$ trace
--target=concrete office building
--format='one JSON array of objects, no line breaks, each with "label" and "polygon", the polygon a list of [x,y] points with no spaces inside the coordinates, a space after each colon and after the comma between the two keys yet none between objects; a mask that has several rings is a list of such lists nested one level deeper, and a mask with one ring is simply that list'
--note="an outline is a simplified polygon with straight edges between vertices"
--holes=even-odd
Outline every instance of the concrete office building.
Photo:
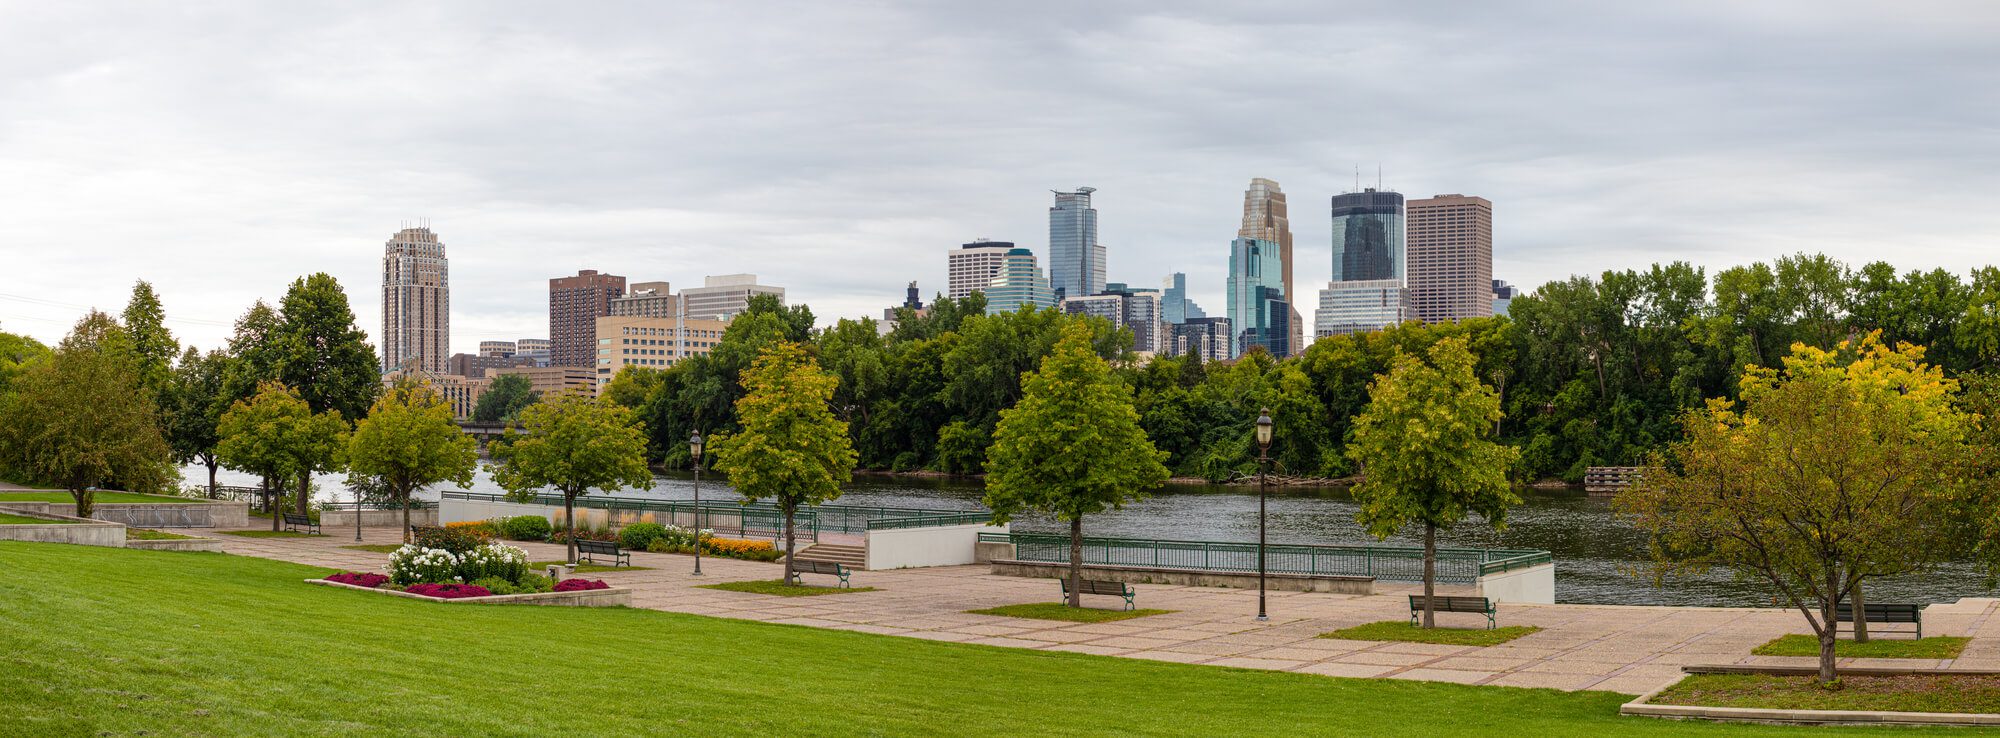
[{"label": "concrete office building", "polygon": [[594,329],[596,318],[609,314],[611,300],[624,294],[626,279],[621,276],[602,274],[594,270],[581,270],[576,276],[553,278],[549,282],[550,365],[558,367],[590,367],[594,364],[596,345]]},{"label": "concrete office building", "polygon": [[484,357],[509,357],[515,353],[517,344],[513,341],[493,340],[482,340],[479,344],[479,350],[478,355]]},{"label": "concrete office building", "polygon": [[729,322],[724,320],[695,319],[678,316],[669,318],[638,316],[605,316],[597,319],[595,329],[598,343],[594,368],[595,386],[599,390],[627,366],[664,369],[689,356],[709,353],[720,340]]},{"label": "concrete office building", "polygon": [[624,294],[611,300],[608,314],[616,316],[673,317],[678,313],[680,298],[672,293],[668,282],[641,282],[628,284]]},{"label": "concrete office building", "polygon": [[489,386],[488,380],[449,374],[441,374],[417,370],[407,370],[397,369],[384,374],[381,379],[383,388],[390,388],[406,376],[417,378],[429,383],[430,388],[438,391],[457,419],[462,420],[470,418],[479,398]]},{"label": "concrete office building", "polygon": [[401,229],[386,242],[382,264],[382,300],[381,367],[384,372],[404,367],[409,361],[424,372],[443,373],[449,354],[449,277],[445,246],[431,229],[426,226]]},{"label": "concrete office building", "polygon": [[1432,323],[1493,315],[1492,253],[1493,248],[1492,203],[1484,198],[1452,194],[1408,202],[1408,257],[1407,286],[1411,290],[1417,318]]},{"label": "concrete office building", "polygon": [[1394,279],[1331,281],[1319,295],[1320,303],[1315,315],[1315,338],[1371,332],[1401,323],[1413,314],[1409,291],[1403,288],[1401,280]]},{"label": "concrete office building", "polygon": [[1074,192],[1055,191],[1054,205],[1049,209],[1049,280],[1056,297],[1094,295],[1102,291],[1106,280],[1107,257],[1105,248],[1098,240],[1098,214],[1092,203],[1093,187],[1080,187]]},{"label": "concrete office building", "polygon": [[996,314],[1024,308],[1050,308],[1057,304],[1049,281],[1043,274],[1033,253],[1026,248],[1015,248],[1008,252],[999,273],[989,284],[985,291],[987,314]]},{"label": "concrete office building", "polygon": [[962,299],[977,291],[983,291],[999,273],[1007,254],[1017,246],[1012,242],[981,239],[951,250],[948,255],[948,278],[946,296],[955,300]]},{"label": "concrete office building", "polygon": [[484,378],[490,370],[513,367],[532,367],[537,365],[537,360],[531,357],[521,356],[482,356],[461,353],[455,354],[448,360],[445,374],[455,376],[471,378]]},{"label": "concrete office building", "polygon": [[547,339],[524,338],[517,340],[514,356],[527,358],[535,360],[537,366],[548,366],[551,350],[551,342]]},{"label": "concrete office building", "polygon": [[1100,317],[1132,332],[1134,339],[1133,351],[1145,354],[1162,353],[1162,323],[1160,319],[1160,293],[1148,290],[1129,290],[1120,284],[1115,286],[1108,285],[1102,294],[1062,299],[1062,307],[1065,313]]},{"label": "concrete office building", "polygon": [[501,376],[516,374],[528,377],[531,391],[545,399],[562,392],[594,393],[596,385],[595,372],[592,367],[558,366],[541,367],[512,367],[489,370],[486,381],[490,382]]},{"label": "concrete office building", "polygon": [[747,310],[751,296],[762,294],[775,295],[782,304],[785,298],[785,288],[759,284],[755,274],[731,274],[704,277],[704,286],[684,289],[680,294],[682,311],[690,317],[711,320],[727,320]]},{"label": "concrete office building", "polygon": [[1226,360],[1234,356],[1235,336],[1228,318],[1188,318],[1182,323],[1167,326],[1170,341],[1167,347],[1170,356],[1200,355],[1204,361]]},{"label": "concrete office building", "polygon": [[[1298,294],[1294,280],[1293,237],[1289,227],[1287,199],[1277,182],[1263,178],[1253,178],[1245,193],[1242,223],[1237,234],[1239,238],[1258,239],[1278,244],[1278,257],[1282,265],[1282,276],[1279,285],[1289,301],[1291,296]],[[1292,330],[1289,345],[1296,347],[1303,344],[1303,325],[1295,303],[1290,308],[1288,324]]]}]

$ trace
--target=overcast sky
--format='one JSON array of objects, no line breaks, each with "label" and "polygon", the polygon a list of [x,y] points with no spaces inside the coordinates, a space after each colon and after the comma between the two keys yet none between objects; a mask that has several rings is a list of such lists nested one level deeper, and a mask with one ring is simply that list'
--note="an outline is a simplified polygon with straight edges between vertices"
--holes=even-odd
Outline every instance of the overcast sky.
[{"label": "overcast sky", "polygon": [[546,336],[546,279],[585,268],[690,286],[706,274],[755,272],[830,319],[881,313],[915,279],[928,296],[944,287],[945,251],[982,235],[1046,251],[1049,190],[1094,185],[1111,280],[1147,285],[1184,270],[1199,302],[1220,315],[1227,254],[1250,178],[1275,178],[1289,197],[1306,316],[1329,273],[1327,197],[1376,180],[1415,198],[1456,191],[1496,203],[1495,275],[1528,288],[1564,276],[1682,258],[1713,269],[1810,249],[1858,264],[1882,257],[1905,269],[2000,264],[2000,6],[1990,2],[1356,3],[424,3],[60,3],[0,0],[0,329],[56,341],[87,306],[118,310],[135,279],[152,281],[181,340],[213,348],[253,299],[275,300],[295,276],[325,270],[345,284],[362,328],[379,333],[381,246],[403,222],[426,217],[450,250],[454,351],[472,351],[478,339]]}]

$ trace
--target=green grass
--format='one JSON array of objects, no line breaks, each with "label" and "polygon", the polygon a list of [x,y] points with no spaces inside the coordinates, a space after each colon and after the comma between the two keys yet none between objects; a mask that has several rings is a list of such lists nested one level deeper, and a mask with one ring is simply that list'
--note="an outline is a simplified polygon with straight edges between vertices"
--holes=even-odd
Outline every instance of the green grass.
[{"label": "green grass", "polygon": [[155,530],[135,528],[127,528],[125,537],[129,540],[173,540],[192,539],[197,537]]},{"label": "green grass", "polygon": [[832,586],[797,585],[787,584],[780,579],[731,582],[702,586],[701,588],[727,591],[742,592],[790,597],[831,595],[860,592],[875,591],[874,587],[861,587],[843,588]]},{"label": "green grass", "polygon": [[1534,626],[1509,626],[1492,629],[1438,628],[1425,629],[1410,625],[1407,621],[1381,621],[1321,634],[1321,638],[1370,641],[1393,641],[1468,646],[1491,646],[1505,643],[1542,630]]},{"label": "green grass", "polygon": [[246,530],[232,530],[228,531],[218,531],[222,534],[248,538],[307,538],[324,537],[324,534],[312,534],[293,531]]},{"label": "green grass", "polygon": [[[1884,639],[1877,637],[1864,644],[1846,639],[1836,640],[1835,652],[1838,657],[1864,658],[1892,658],[1945,659],[1958,657],[1971,639],[1964,637],[1939,636],[1920,639]],[[1764,656],[1795,656],[1818,657],[1820,645],[1816,636],[1801,634],[1784,635],[1753,650],[1753,654]]]},{"label": "green grass", "polygon": [[[93,494],[93,502],[98,503],[194,504],[206,501],[197,499],[158,495],[145,495],[122,492],[112,492],[100,491]],[[68,492],[58,491],[39,491],[35,492],[0,492],[0,502],[33,502],[74,503],[74,499]]]},{"label": "green grass", "polygon": [[1830,710],[1874,710],[1914,712],[2000,713],[2000,676],[1943,675],[1841,676],[1839,690],[1819,688],[1813,677],[1748,674],[1699,674],[1690,676],[1654,697],[1650,702],[1662,704],[1757,708]]},{"label": "green grass", "polygon": [[[581,574],[586,573],[596,573],[620,571],[638,571],[651,570],[653,567],[633,566],[610,566],[587,563],[578,563],[573,570],[573,573]],[[535,571],[544,571],[548,566],[557,565],[566,565],[567,561],[559,560],[532,562],[529,567]]]},{"label": "green grass", "polygon": [[344,549],[386,554],[394,552],[401,547],[401,544],[358,544],[341,546]]},{"label": "green grass", "polygon": [[[1823,730],[1627,718],[1615,714],[1625,695],[1332,677],[960,644],[633,609],[440,604],[303,584],[330,570],[252,558],[0,541],[0,711],[0,736],[207,735],[533,736],[578,733],[605,735],[1367,735],[1372,736],[1533,735],[1539,738],[1691,735],[1824,736]],[[1973,731],[1895,730],[1894,735],[1980,735]]]},{"label": "green grass", "polygon": [[71,524],[78,521],[48,519],[0,513],[0,525],[21,525],[44,524]]},{"label": "green grass", "polygon": [[1090,623],[1116,621],[1169,613],[1175,611],[1158,609],[1117,610],[1069,607],[1064,603],[1028,603],[965,611],[968,613],[1032,619]]}]

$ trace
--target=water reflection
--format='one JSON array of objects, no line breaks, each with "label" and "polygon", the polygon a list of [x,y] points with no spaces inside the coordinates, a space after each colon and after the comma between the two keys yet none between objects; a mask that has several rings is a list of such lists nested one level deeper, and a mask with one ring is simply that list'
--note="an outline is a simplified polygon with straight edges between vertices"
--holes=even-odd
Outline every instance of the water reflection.
[{"label": "water reflection", "polygon": [[[1737,580],[1724,571],[1672,578],[1659,588],[1634,573],[1647,559],[1644,535],[1612,513],[1607,502],[1578,492],[1529,490],[1524,504],[1510,511],[1504,532],[1474,522],[1439,534],[1443,546],[1549,549],[1557,562],[1557,598],[1559,602],[1603,604],[1660,604],[1710,606],[1769,606],[1773,602],[1767,585]],[[1087,535],[1193,540],[1255,541],[1257,532],[1257,499],[1255,487],[1173,486],[1148,499],[1085,520]],[[1342,488],[1274,489],[1268,506],[1269,540],[1274,543],[1358,543],[1374,540],[1353,520],[1357,507]],[[857,476],[841,499],[841,503],[947,509],[977,509],[983,491],[977,482],[943,479]],[[1870,585],[1872,602],[1949,602],[1965,596],[1991,596],[1980,572],[1972,564],[1956,564],[1931,574],[1883,580]],[[670,499],[692,498],[691,474],[657,475],[653,490],[628,490],[619,494]],[[1066,532],[1067,528],[1049,519],[1030,517],[1015,521],[1015,529],[1028,532]],[[702,479],[703,499],[734,499],[734,492],[712,477]],[[323,499],[346,499],[336,476],[320,480]],[[482,470],[469,490],[496,494],[502,492]],[[224,484],[255,483],[245,475],[221,474]],[[1420,545],[1420,529],[1390,540]],[[187,479],[205,479],[205,470],[193,468]]]}]

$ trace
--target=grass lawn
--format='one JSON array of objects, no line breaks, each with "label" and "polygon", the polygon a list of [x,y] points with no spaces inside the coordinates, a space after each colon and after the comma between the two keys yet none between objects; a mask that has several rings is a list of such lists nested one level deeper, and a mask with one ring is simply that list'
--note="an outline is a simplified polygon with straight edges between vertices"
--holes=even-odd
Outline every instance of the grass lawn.
[{"label": "grass lawn", "polygon": [[[575,566],[573,572],[578,574],[623,571],[638,571],[649,570],[653,567],[635,566],[610,566],[587,563],[580,563]],[[566,565],[567,561],[559,560],[535,562],[530,563],[530,569],[536,571],[545,571],[548,566],[557,565]]]},{"label": "grass lawn", "polygon": [[223,534],[249,538],[303,538],[324,537],[324,534],[312,534],[293,531],[246,530],[232,530],[228,531],[217,531]]},{"label": "grass lawn", "polygon": [[[1958,657],[1970,639],[1965,637],[1940,637],[1920,639],[1883,639],[1877,636],[1865,644],[1842,638],[1835,642],[1835,654],[1840,657],[1867,658],[1905,658],[1942,659]],[[1753,650],[1753,654],[1767,656],[1796,656],[1817,657],[1819,653],[1819,642],[1816,636],[1801,634],[1784,635]]]},{"label": "grass lawn", "polygon": [[719,590],[783,596],[788,597],[829,595],[859,592],[876,591],[874,587],[858,587],[844,588],[829,586],[795,585],[786,584],[782,579],[731,582],[702,586],[702,588]]},{"label": "grass lawn", "polygon": [[401,547],[401,544],[357,544],[351,545],[340,546],[344,549],[386,554],[394,552]]},{"label": "grass lawn", "polygon": [[1115,621],[1169,613],[1175,611],[1159,609],[1136,609],[1131,611],[1087,608],[1072,608],[1063,603],[1028,603],[965,611],[971,614],[979,614],[1009,617],[1089,623]]},{"label": "grass lawn", "polygon": [[0,513],[0,525],[60,524],[71,524],[78,521],[45,519],[4,513]]},{"label": "grass lawn", "polygon": [[1841,675],[1841,690],[1826,690],[1814,685],[1812,677],[1732,674],[1696,674],[1655,696],[1652,702],[1663,704],[1757,708],[1926,712],[2000,713],[2000,676],[1938,675],[1867,676]]},{"label": "grass lawn", "polygon": [[155,530],[135,528],[127,528],[125,537],[129,540],[175,540],[196,538],[196,536],[191,536]]},{"label": "grass lawn", "polygon": [[[254,558],[0,541],[0,709],[0,736],[157,735],[766,735],[1534,735],[1538,738],[1689,735],[1824,736],[1814,729],[1666,721],[1617,716],[1624,695],[1472,686],[1401,680],[1365,680],[980,646],[632,609],[448,605],[303,584],[329,570]],[[1898,730],[1893,735],[1979,735],[1978,731]],[[629,671],[643,663],[643,678],[604,678]]]},{"label": "grass lawn", "polygon": [[1493,629],[1437,628],[1425,629],[1410,625],[1407,621],[1381,621],[1321,634],[1321,638],[1370,641],[1393,641],[1468,646],[1494,646],[1543,630],[1534,626],[1510,626]]},{"label": "grass lawn", "polygon": [[[156,495],[145,495],[122,492],[112,492],[100,491],[93,494],[93,502],[99,503],[198,504],[206,501],[190,498]],[[66,491],[38,491],[36,492],[0,492],[0,502],[32,502],[75,503],[74,498]]]}]

